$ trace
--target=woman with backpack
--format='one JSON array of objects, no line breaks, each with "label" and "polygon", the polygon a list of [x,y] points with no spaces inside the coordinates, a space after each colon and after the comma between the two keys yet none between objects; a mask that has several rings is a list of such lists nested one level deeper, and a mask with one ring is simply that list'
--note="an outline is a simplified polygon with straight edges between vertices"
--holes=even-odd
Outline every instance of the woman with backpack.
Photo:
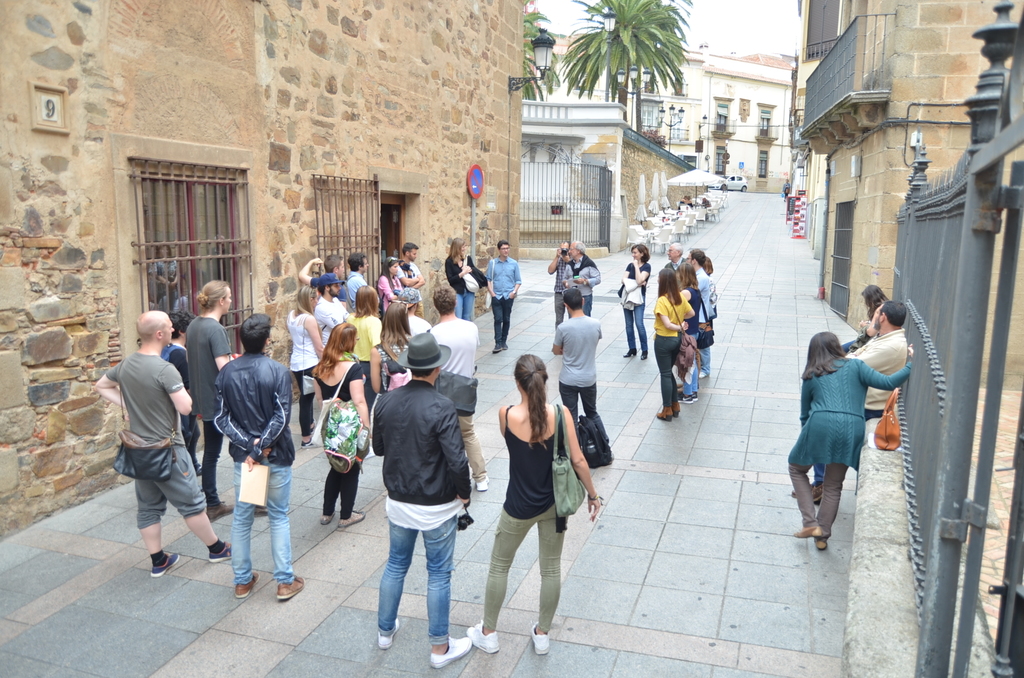
[{"label": "woman with backpack", "polygon": [[[347,321],[356,327],[359,338],[353,351],[360,363],[363,377],[371,378],[371,357],[375,347],[379,344],[381,339],[382,323],[379,315],[378,298],[374,289],[368,286],[363,286],[357,291],[354,314],[348,317]],[[372,410],[376,394],[371,388],[364,390],[369,410]]]},{"label": "woman with backpack", "polygon": [[[705,330],[713,330],[713,321],[717,314],[717,291],[713,281],[710,276],[713,272],[713,266],[710,258],[700,249],[692,249],[689,255],[688,261],[694,269],[697,277],[699,291],[704,302],[704,310],[694,307],[698,317],[694,320],[703,325]],[[711,346],[700,349],[701,365],[699,378],[710,378],[711,362]]]},{"label": "woman with backpack", "polygon": [[587,492],[590,521],[596,520],[601,503],[577,439],[568,408],[548,405],[546,386],[548,376],[544,361],[533,355],[525,354],[515,363],[514,376],[521,399],[521,403],[499,410],[499,424],[509,452],[509,480],[505,502],[499,517],[491,558],[484,603],[484,620],[467,630],[467,635],[477,647],[488,653],[499,652],[499,641],[495,631],[501,606],[506,596],[508,573],[520,545],[533,525],[537,524],[541,581],[539,621],[530,629],[536,654],[547,654],[549,647],[548,635],[560,595],[560,561],[564,538],[565,518],[556,517],[554,484],[552,466],[557,407],[562,409],[562,428],[559,435],[566,443],[573,468]]},{"label": "woman with backpack", "polygon": [[662,409],[655,415],[659,419],[669,421],[680,412],[679,398],[673,370],[681,344],[681,333],[691,324],[695,324],[694,311],[681,294],[676,273],[669,268],[660,270],[658,280],[658,298],[656,302],[654,326],[655,330],[654,347],[655,358],[659,370],[662,399]]},{"label": "woman with backpack", "polygon": [[[332,331],[320,362],[312,371],[319,396],[324,402],[325,408],[334,397],[354,403],[361,423],[365,427],[369,427],[370,418],[363,387],[362,371],[358,361],[352,352],[357,344],[358,331],[353,324],[346,322],[335,327]],[[340,510],[338,528],[344,528],[359,522],[365,518],[365,514],[352,511],[355,502],[361,465],[356,461],[346,473],[339,473],[332,466],[325,481],[323,509],[320,525],[328,525],[333,518],[334,511],[340,496]]]},{"label": "woman with backpack", "polygon": [[315,388],[306,389],[304,385],[306,377],[311,376],[312,370],[318,363],[323,353],[323,346],[319,327],[313,314],[316,301],[319,297],[318,293],[308,285],[301,285],[296,295],[296,307],[288,314],[286,323],[292,340],[292,349],[290,359],[290,367],[299,389],[299,416],[301,436],[301,447],[312,447],[313,407]]},{"label": "woman with backpack", "polygon": [[373,350],[370,357],[370,376],[372,388],[377,394],[381,394],[405,384],[411,379],[411,374],[397,362],[400,355],[408,345],[408,340],[412,336],[405,304],[399,303],[390,306],[384,315],[383,326],[380,343]]},{"label": "woman with backpack", "polygon": [[[699,290],[699,285],[695,271],[689,262],[682,261],[677,273],[682,295],[692,309],[700,309],[702,302],[702,296]],[[699,379],[698,377],[699,364],[695,364],[688,373],[683,383],[681,400],[682,404],[694,404],[698,402]],[[699,333],[699,326],[697,322],[687,322],[685,333],[696,338]]]}]

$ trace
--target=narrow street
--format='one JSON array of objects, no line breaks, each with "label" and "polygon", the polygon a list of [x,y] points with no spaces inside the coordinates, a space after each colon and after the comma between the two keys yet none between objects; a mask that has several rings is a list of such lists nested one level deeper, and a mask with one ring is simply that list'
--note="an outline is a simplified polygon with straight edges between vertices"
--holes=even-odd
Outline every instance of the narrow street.
[{"label": "narrow street", "polygon": [[[501,651],[493,656],[478,651],[438,672],[454,676],[658,676],[720,678],[767,676],[838,678],[847,600],[847,569],[852,541],[855,475],[850,473],[832,540],[824,553],[790,535],[801,526],[785,463],[799,429],[799,377],[811,335],[828,329],[848,341],[855,333],[817,298],[818,266],[806,241],[789,239],[778,194],[731,193],[723,218],[688,241],[711,257],[720,298],[711,379],[701,380],[700,400],[671,423],[654,419],[661,402],[655,360],[622,359],[626,346],[617,290],[629,251],[596,261],[604,278],[593,307],[604,333],[598,354],[599,410],[612,440],[617,462],[594,473],[596,485],[608,504],[595,525],[580,516],[570,519],[562,563],[563,588],[548,656],[537,656],[529,647],[540,585],[536,537],[527,537],[510,574],[508,599],[500,619]],[[399,676],[428,673],[424,557],[415,556],[401,610],[402,630],[387,653],[376,647],[377,584],[389,549],[379,459],[367,461],[356,505],[368,518],[344,532],[318,523],[326,463],[322,453],[301,450],[294,469],[291,521],[295,573],[307,580],[303,594],[283,605],[272,597],[268,518],[256,518],[252,561],[263,576],[250,599],[235,601],[230,566],[205,563],[206,550],[172,509],[164,523],[164,543],[185,561],[164,578],[150,579],[150,562],[136,528],[134,486],[127,484],[0,541],[0,674],[23,676],[190,676],[213,671],[219,676]],[[504,498],[509,464],[497,423],[498,407],[519,401],[510,368],[521,353],[531,352],[548,361],[550,400],[556,401],[559,358],[551,354],[554,325],[547,261],[522,261],[524,286],[515,304],[508,351],[492,355],[491,316],[482,314],[477,425],[491,476],[490,491],[472,496],[473,527],[458,535],[452,591],[452,636],[480,620],[494,527]],[[227,454],[219,471],[222,488],[233,483]],[[229,538],[231,516],[214,523],[218,536]],[[667,260],[661,251],[652,254],[655,271]],[[648,332],[652,331],[653,289],[648,304]]]}]

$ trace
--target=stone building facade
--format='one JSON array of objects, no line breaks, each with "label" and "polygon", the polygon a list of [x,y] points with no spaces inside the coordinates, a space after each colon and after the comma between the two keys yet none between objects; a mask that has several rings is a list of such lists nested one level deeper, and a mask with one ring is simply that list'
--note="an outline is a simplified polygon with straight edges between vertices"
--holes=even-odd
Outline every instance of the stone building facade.
[{"label": "stone building facade", "polygon": [[[286,363],[290,346],[282,321],[294,303],[297,269],[315,254],[363,248],[375,260],[378,236],[389,252],[407,240],[421,245],[419,263],[433,285],[443,277],[443,263],[451,238],[468,234],[470,207],[465,172],[478,163],[496,194],[492,211],[478,211],[478,259],[484,264],[497,239],[515,235],[518,198],[519,96],[507,94],[507,77],[521,71],[522,20],[520,3],[486,0],[410,3],[397,0],[99,0],[14,0],[0,4],[0,94],[4,140],[0,152],[0,534],[18,528],[59,507],[75,503],[119,481],[111,469],[120,414],[96,400],[91,383],[136,346],[135,319],[144,308],[194,308],[194,294],[210,278],[231,281],[237,309],[230,323],[258,310],[276,318],[273,355]],[[339,192],[319,191],[331,181],[346,187]]]}]

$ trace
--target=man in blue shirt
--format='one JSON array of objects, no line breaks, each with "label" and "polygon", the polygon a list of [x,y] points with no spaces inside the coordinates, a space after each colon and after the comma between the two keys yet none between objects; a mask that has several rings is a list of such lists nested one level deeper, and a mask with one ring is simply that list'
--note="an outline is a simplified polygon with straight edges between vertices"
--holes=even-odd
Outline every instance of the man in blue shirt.
[{"label": "man in blue shirt", "polygon": [[348,257],[348,263],[350,270],[346,283],[348,303],[348,308],[355,310],[356,306],[355,298],[359,288],[367,285],[364,275],[368,267],[366,254],[360,252],[352,254]]},{"label": "man in blue shirt", "polygon": [[499,254],[499,258],[490,260],[487,271],[488,289],[492,299],[492,310],[494,317],[494,324],[495,346],[492,353],[497,353],[508,349],[507,342],[513,303],[522,282],[520,270],[517,261],[509,257],[510,247],[508,240],[500,240],[497,245]]}]

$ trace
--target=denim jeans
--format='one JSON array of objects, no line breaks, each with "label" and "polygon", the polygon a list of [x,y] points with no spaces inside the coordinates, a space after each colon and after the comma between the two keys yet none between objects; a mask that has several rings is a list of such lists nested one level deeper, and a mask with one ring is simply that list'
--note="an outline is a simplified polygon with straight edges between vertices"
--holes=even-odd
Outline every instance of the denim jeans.
[{"label": "denim jeans", "polygon": [[[457,529],[457,516],[453,516],[439,527],[422,533],[426,554],[426,564],[428,576],[427,593],[428,632],[430,645],[441,645],[448,642],[449,626],[451,574],[454,569],[454,552]],[[389,521],[390,533],[390,553],[379,585],[378,628],[381,634],[390,635],[395,631],[399,604],[402,596],[405,578],[411,563],[417,536],[421,531],[397,526]]]},{"label": "denim jeans", "polygon": [[623,308],[625,323],[628,350],[636,350],[636,341],[634,335],[634,324],[639,335],[640,343],[640,347],[642,351],[648,351],[648,339],[644,324],[644,320],[645,304],[641,304],[630,310]]},{"label": "denim jeans", "polygon": [[663,407],[670,407],[679,400],[673,370],[675,359],[680,347],[680,336],[666,336],[656,335],[654,341],[654,350],[656,362],[659,370]]},{"label": "denim jeans", "polygon": [[469,321],[473,320],[473,313],[476,295],[470,292],[456,293],[456,303],[455,314],[457,318]]},{"label": "denim jeans", "polygon": [[711,347],[700,349],[699,351],[701,358],[701,366],[700,370],[701,374],[710,374],[711,368]]},{"label": "denim jeans", "polygon": [[593,303],[593,294],[592,294],[582,296],[583,302],[583,309],[584,313],[587,317],[591,317],[592,313]]},{"label": "denim jeans", "polygon": [[494,297],[492,300],[492,310],[494,317],[494,328],[495,344],[500,346],[506,343],[508,336],[511,316],[514,299]]},{"label": "denim jeans", "polygon": [[221,504],[217,489],[217,467],[223,443],[223,435],[216,427],[213,422],[203,419],[203,428],[204,448],[202,464],[202,488],[205,495],[208,507],[214,507]]},{"label": "denim jeans", "polygon": [[688,378],[683,380],[683,394],[688,396],[696,393],[699,389],[699,373],[700,371],[695,364],[693,368],[688,374]]},{"label": "denim jeans", "polygon": [[[267,498],[267,509],[270,526],[271,550],[274,562],[274,579],[281,584],[291,584],[294,579],[290,538],[289,510],[292,470],[290,466],[267,464],[270,470]],[[242,473],[246,472],[244,463],[237,461],[234,465],[235,504],[231,531],[232,551],[232,564],[235,584],[246,584],[252,579],[252,569],[250,543],[256,505],[238,501]]]}]

